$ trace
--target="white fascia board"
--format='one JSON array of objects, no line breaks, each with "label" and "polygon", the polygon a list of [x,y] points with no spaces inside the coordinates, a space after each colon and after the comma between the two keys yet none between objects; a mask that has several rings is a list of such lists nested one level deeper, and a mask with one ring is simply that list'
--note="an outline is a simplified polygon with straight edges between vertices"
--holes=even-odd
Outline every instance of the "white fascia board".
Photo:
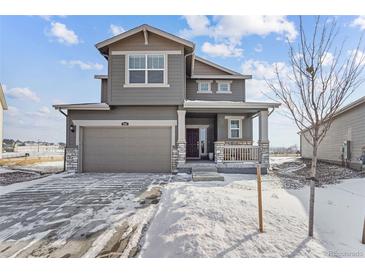
[{"label": "white fascia board", "polygon": [[[149,126],[154,127],[170,127],[178,125],[176,120],[73,120],[73,123],[78,126],[89,127],[126,127],[124,128],[133,127],[145,127]],[[129,124],[127,125],[121,125],[125,123]]]},{"label": "white fascia board", "polygon": [[110,110],[110,106],[104,103],[100,103],[102,104],[69,104],[57,105],[53,105],[53,107],[57,110],[63,109],[70,110]]},{"label": "white fascia board", "polygon": [[94,79],[108,79],[108,75],[94,75]]},{"label": "white fascia board", "polygon": [[254,108],[261,109],[271,108],[275,108],[280,106],[280,103],[276,103],[254,102],[244,102],[222,101],[198,101],[200,100],[192,101],[188,101],[188,100],[184,102],[184,108],[235,108],[250,109]]},{"label": "white fascia board", "polygon": [[207,75],[199,75],[195,74],[190,77],[192,79],[220,79],[224,80],[237,79],[252,79],[252,76],[250,75],[213,75],[215,74]]},{"label": "white fascia board", "polygon": [[96,44],[95,46],[99,49],[106,46],[135,34],[142,31],[149,31],[156,34],[168,39],[184,45],[188,47],[195,48],[195,44],[192,42],[179,37],[161,30],[150,26],[146,24],[145,24],[135,28],[122,33],[111,38],[105,40]]}]

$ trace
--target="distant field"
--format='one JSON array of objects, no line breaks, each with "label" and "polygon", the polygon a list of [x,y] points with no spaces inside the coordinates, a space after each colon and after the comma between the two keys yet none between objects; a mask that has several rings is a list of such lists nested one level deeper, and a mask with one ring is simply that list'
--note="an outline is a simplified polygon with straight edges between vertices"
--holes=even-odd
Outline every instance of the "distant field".
[{"label": "distant field", "polygon": [[0,166],[10,166],[8,167],[15,166],[26,166],[35,164],[39,163],[48,162],[59,161],[63,161],[64,158],[63,155],[56,155],[54,156],[41,156],[43,157],[37,156],[21,157],[6,159],[0,159]]}]

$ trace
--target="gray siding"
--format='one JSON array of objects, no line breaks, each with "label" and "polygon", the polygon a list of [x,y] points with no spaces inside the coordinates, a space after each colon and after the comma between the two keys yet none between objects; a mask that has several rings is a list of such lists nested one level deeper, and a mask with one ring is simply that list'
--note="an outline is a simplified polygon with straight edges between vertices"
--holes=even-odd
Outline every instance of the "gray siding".
[{"label": "gray siding", "polygon": [[109,46],[109,51],[147,51],[151,50],[155,51],[162,50],[179,50],[184,51],[184,46],[171,40],[165,38],[153,33],[148,32],[148,45],[145,45],[144,35],[142,31],[134,35],[114,43]]},{"label": "gray siding", "polygon": [[229,139],[228,136],[228,119],[225,119],[225,116],[245,116],[245,114],[238,115],[237,113],[233,114],[225,113],[227,114],[217,114],[217,129],[218,127],[217,136],[217,141],[229,141],[227,140],[236,141],[252,141],[253,137],[253,133],[252,129],[253,125],[251,117],[247,117],[242,120],[242,138],[240,139]]},{"label": "gray siding", "polygon": [[215,79],[211,84],[212,93],[208,94],[202,94],[197,93],[198,87],[197,80],[187,79],[186,84],[186,95],[188,100],[201,100],[224,101],[245,101],[245,80],[232,80],[231,87],[232,94],[221,94],[217,93],[218,84]]},{"label": "gray siding", "polygon": [[[130,107],[124,106],[126,107],[114,107],[109,111],[101,111],[69,110],[69,119],[76,120],[142,120],[177,120],[177,107],[167,106],[151,106],[147,107],[137,106]],[[66,143],[67,147],[76,147],[76,132],[70,132],[69,127],[70,123],[68,121],[67,128],[66,139]]]},{"label": "gray siding", "polygon": [[82,167],[84,172],[171,172],[171,128],[150,128],[146,127],[142,128],[98,128],[88,127],[83,130]]},{"label": "gray siding", "polygon": [[[331,126],[326,136],[321,143],[318,150],[318,159],[336,162],[341,162],[341,148],[343,143],[347,140],[351,140],[351,163],[358,164],[360,163],[359,159],[362,153],[362,149],[365,145],[365,104],[363,104],[346,112],[336,117]],[[301,138],[301,152],[303,157],[308,158],[312,157],[312,146],[307,142],[303,136]]]},{"label": "gray siding", "polygon": [[[184,46],[171,40],[162,37],[153,33],[148,32],[148,45],[145,44],[144,36],[141,32],[110,45],[109,51],[108,74],[110,80],[108,84],[109,103],[112,105],[175,105],[182,104],[185,97],[185,69]],[[125,80],[125,56],[121,55],[111,55],[112,51],[165,51],[167,50],[180,50],[182,54],[168,55],[168,84],[171,86],[167,88],[124,88]]]},{"label": "gray siding", "polygon": [[108,81],[107,79],[102,79],[101,82],[101,102],[106,103],[108,103],[108,95],[107,91]]},{"label": "gray siding", "polygon": [[184,99],[185,75],[185,59],[183,54],[168,54],[168,81],[169,87],[163,88],[124,88],[125,80],[125,55],[113,55],[109,57],[110,69],[111,88],[110,105],[173,105],[182,104]]},{"label": "gray siding", "polygon": [[226,72],[214,67],[207,64],[201,62],[197,60],[195,60],[194,63],[194,74],[199,75],[228,75],[230,74]]},{"label": "gray siding", "polygon": [[215,122],[215,118],[186,118],[186,126],[191,125],[206,125],[210,126],[207,129],[207,153],[214,152],[214,142],[216,138],[216,133],[215,126],[216,128]]}]

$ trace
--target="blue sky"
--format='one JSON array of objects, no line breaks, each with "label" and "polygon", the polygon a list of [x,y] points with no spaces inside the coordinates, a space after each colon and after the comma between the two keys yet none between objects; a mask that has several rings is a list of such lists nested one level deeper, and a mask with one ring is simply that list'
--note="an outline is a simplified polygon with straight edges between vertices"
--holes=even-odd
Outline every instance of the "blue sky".
[{"label": "blue sky", "polygon": [[[263,77],[269,78],[274,63],[287,63],[287,39],[297,41],[298,18],[290,16],[278,16],[274,17],[252,16],[237,17],[225,16],[77,16],[0,16],[0,81],[5,88],[5,93],[9,108],[4,117],[4,138],[42,140],[56,142],[65,140],[64,116],[52,109],[52,104],[59,103],[98,102],[100,97],[100,81],[93,79],[93,74],[106,74],[107,62],[99,53],[93,45],[121,31],[146,23],[174,34],[182,36],[196,43],[197,54],[239,72],[254,74],[247,86],[247,101],[262,101],[269,100],[260,93],[267,90]],[[272,146],[285,146],[299,143],[296,129],[291,121],[276,112],[270,118],[270,137]],[[341,28],[339,39],[346,38],[346,51],[354,48],[365,27],[364,17],[346,16],[336,17]],[[348,100],[351,101],[364,95],[362,87]],[[314,17],[304,17],[305,26],[312,26]]]}]

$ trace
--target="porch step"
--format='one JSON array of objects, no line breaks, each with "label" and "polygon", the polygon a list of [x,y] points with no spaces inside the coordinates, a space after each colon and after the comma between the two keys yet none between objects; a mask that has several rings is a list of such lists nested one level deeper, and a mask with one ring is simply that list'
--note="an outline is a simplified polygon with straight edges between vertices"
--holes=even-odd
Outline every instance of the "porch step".
[{"label": "porch step", "polygon": [[217,172],[217,167],[214,165],[196,165],[198,166],[193,166],[192,169],[192,173],[197,172],[216,172],[217,174],[218,170]]},{"label": "porch step", "polygon": [[224,177],[218,174],[217,169],[215,166],[195,166],[193,167],[192,168],[192,177],[193,181],[224,181]]},{"label": "porch step", "polygon": [[224,181],[224,177],[220,175],[216,172],[194,172],[193,171],[192,176],[193,181]]}]

